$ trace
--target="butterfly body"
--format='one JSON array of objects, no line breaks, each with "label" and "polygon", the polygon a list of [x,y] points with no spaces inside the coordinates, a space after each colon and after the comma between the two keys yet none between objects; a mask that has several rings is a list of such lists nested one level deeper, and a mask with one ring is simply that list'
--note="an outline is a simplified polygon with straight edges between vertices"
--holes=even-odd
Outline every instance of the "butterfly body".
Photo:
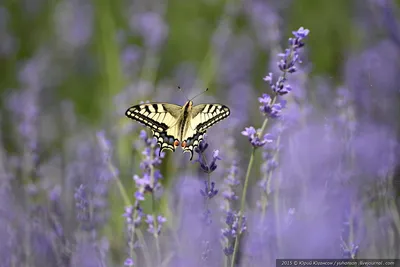
[{"label": "butterfly body", "polygon": [[125,113],[126,116],[143,124],[151,129],[153,133],[153,137],[157,139],[157,142],[160,147],[160,153],[164,150],[168,150],[175,151],[177,146],[181,146],[184,152],[188,152],[191,154],[190,161],[193,156],[193,151],[199,144],[202,140],[203,136],[207,129],[216,123],[230,116],[230,109],[224,105],[218,104],[200,104],[193,107],[193,102],[189,100],[183,106],[167,103],[151,103],[136,105],[129,108]]}]

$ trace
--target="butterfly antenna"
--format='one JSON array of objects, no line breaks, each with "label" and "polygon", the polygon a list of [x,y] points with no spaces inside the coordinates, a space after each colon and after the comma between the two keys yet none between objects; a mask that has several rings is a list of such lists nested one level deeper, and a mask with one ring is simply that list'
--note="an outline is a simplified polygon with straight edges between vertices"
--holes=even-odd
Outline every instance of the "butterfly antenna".
[{"label": "butterfly antenna", "polygon": [[208,91],[208,88],[205,89],[205,90],[191,98],[190,100],[192,100],[197,97],[203,94]]},{"label": "butterfly antenna", "polygon": [[[179,86],[178,85],[178,90],[182,92],[183,92],[183,89]],[[189,101],[189,99],[185,93],[184,95],[187,101]]]}]

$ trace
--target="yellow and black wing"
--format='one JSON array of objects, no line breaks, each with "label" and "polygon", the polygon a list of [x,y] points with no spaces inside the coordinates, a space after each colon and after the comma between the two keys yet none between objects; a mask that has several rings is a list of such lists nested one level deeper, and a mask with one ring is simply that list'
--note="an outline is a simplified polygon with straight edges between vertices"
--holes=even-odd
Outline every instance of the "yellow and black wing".
[{"label": "yellow and black wing", "polygon": [[226,118],[230,115],[230,110],[227,106],[220,104],[200,104],[192,107],[191,118],[189,121],[190,125],[183,140],[186,140],[186,144],[183,148],[185,152],[190,152],[191,155],[190,160],[193,156],[193,151],[200,143],[203,139],[203,135],[207,130],[209,128],[218,122]]},{"label": "yellow and black wing", "polygon": [[168,150],[175,151],[175,141],[178,140],[176,134],[177,130],[176,130],[182,109],[182,107],[178,105],[166,103],[147,103],[130,107],[125,113],[126,116],[143,124],[152,130],[154,136],[157,140],[157,142],[160,146],[160,154],[164,149]]}]

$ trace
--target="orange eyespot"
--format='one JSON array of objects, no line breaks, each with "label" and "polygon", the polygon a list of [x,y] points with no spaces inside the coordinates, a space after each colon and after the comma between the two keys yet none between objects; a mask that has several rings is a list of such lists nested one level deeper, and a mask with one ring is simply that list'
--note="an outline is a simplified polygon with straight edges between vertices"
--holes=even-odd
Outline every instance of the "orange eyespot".
[{"label": "orange eyespot", "polygon": [[174,141],[174,146],[179,146],[179,143],[181,143],[177,140]]},{"label": "orange eyespot", "polygon": [[186,143],[187,145],[186,141],[183,141],[181,145],[183,148],[186,147]]}]

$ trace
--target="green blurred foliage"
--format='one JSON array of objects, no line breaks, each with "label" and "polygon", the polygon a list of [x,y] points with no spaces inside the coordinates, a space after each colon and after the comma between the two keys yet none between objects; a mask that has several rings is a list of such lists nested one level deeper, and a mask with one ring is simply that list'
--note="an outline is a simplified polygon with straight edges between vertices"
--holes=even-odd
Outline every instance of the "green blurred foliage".
[{"label": "green blurred foliage", "polygon": [[310,54],[309,59],[313,65],[313,72],[319,74],[326,74],[330,76],[338,77],[341,68],[345,59],[345,52],[358,40],[355,40],[356,35],[352,26],[352,10],[355,6],[356,1],[339,0],[335,1],[328,1],[311,0],[307,1],[293,1],[293,4],[285,17],[291,18],[288,22],[288,30],[291,31],[300,25],[309,29],[313,33],[313,37],[308,42]]},{"label": "green blurred foliage", "polygon": [[[94,6],[94,29],[89,52],[93,61],[86,63],[96,65],[92,73],[80,73],[79,65],[83,62],[68,62],[68,59],[62,59],[59,64],[65,63],[69,64],[66,82],[59,86],[58,90],[60,98],[68,98],[74,100],[78,112],[92,121],[96,121],[105,114],[107,109],[112,107],[110,101],[114,95],[121,91],[126,85],[121,75],[119,49],[116,41],[116,37],[119,30],[128,30],[128,23],[122,15],[125,1],[98,0],[93,2]],[[310,29],[313,34],[309,41],[309,59],[313,64],[313,71],[336,77],[343,62],[345,51],[354,43],[358,42],[352,26],[351,11],[355,2],[345,0],[329,1],[310,0],[308,1],[294,1],[284,10],[283,19],[285,31],[288,36],[292,30],[302,26]],[[162,78],[171,76],[176,66],[182,62],[193,62],[199,69],[207,61],[212,62],[212,54],[207,57],[210,52],[210,44],[212,35],[225,12],[225,1],[204,1],[196,0],[188,2],[183,0],[170,0],[167,5],[166,18],[169,28],[168,39],[158,55],[160,59],[159,66],[155,74],[155,82]],[[33,56],[44,42],[51,46],[55,39],[54,14],[54,8],[59,1],[37,1],[41,4],[32,15],[26,11],[22,1],[7,0],[4,5],[11,13],[10,31],[18,38],[19,49],[15,57],[0,58],[0,88],[3,92],[9,88],[18,88],[17,78],[19,65],[23,61]],[[260,63],[255,66],[254,73],[259,77],[264,72],[265,60],[265,54],[260,51]],[[247,18],[238,16],[232,23],[240,30],[246,31]],[[142,46],[140,39],[131,38],[128,41]],[[205,69],[213,68],[207,62]]]}]

